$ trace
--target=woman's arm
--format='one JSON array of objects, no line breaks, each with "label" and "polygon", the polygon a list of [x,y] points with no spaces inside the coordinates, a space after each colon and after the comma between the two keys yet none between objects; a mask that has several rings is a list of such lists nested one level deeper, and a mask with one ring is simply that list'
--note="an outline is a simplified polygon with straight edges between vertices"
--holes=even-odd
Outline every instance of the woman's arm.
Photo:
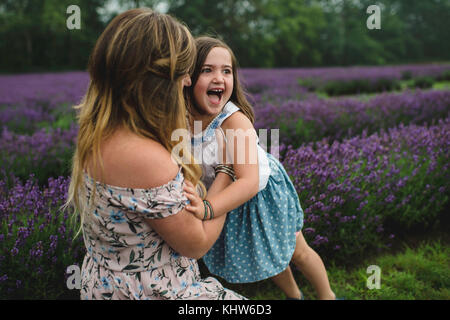
[{"label": "woman's arm", "polygon": [[[163,185],[174,179],[178,175],[179,167],[172,159],[171,154],[159,143],[150,139],[139,137],[133,134],[116,132],[118,138],[107,147],[105,147],[102,155],[104,160],[105,178],[102,182],[122,187],[147,189]],[[226,216],[209,221],[204,222],[196,218],[184,208],[179,212],[165,218],[155,219],[145,219],[146,223],[155,231],[176,251],[185,257],[200,258],[209,250],[217,239],[222,229]]]},{"label": "woman's arm", "polygon": [[[198,219],[184,208],[182,211],[173,216],[162,219],[148,219],[147,221],[169,245],[182,255],[197,259],[201,258],[212,246],[218,238],[222,230],[226,217],[226,212],[217,212],[219,216],[215,219],[202,221]],[[226,174],[219,172],[208,192],[207,199],[217,195],[234,181]],[[185,181],[187,186],[192,190],[196,190],[190,181]],[[189,196],[191,203],[196,197]],[[202,200],[196,195],[198,201],[202,204]]]},{"label": "woman's arm", "polygon": [[[177,252],[184,256],[198,259],[204,256],[209,250],[218,238],[222,230],[227,215],[219,211],[219,216],[215,219],[203,221],[197,218],[185,208],[176,214],[162,219],[146,219],[147,223]],[[227,184],[231,183],[231,179],[224,174],[220,174],[217,178],[217,182],[213,183],[212,192],[214,194],[223,189]],[[201,206],[203,208],[203,201],[198,197],[199,204],[193,202],[193,197],[188,197],[191,201],[191,205]],[[193,185],[187,181],[184,182],[193,189]]]},{"label": "woman's arm", "polygon": [[216,219],[205,221],[201,221],[185,209],[169,217],[159,219],[146,219],[147,222],[175,251],[184,256],[196,259],[202,258],[212,246],[219,236],[225,222],[226,214]]}]

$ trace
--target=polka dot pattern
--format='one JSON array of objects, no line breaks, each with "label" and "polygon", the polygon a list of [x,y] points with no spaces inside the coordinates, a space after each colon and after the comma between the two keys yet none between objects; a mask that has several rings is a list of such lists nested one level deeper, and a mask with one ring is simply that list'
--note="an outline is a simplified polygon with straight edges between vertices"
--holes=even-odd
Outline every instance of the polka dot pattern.
[{"label": "polka dot pattern", "polygon": [[229,212],[223,230],[217,241],[203,259],[210,272],[219,276],[231,283],[247,283],[262,280],[278,274],[288,266],[294,252],[296,241],[296,233],[303,227],[303,213],[297,193],[288,175],[280,162],[268,153],[269,164],[271,169],[271,174],[265,189],[261,190],[257,195],[241,206]]}]

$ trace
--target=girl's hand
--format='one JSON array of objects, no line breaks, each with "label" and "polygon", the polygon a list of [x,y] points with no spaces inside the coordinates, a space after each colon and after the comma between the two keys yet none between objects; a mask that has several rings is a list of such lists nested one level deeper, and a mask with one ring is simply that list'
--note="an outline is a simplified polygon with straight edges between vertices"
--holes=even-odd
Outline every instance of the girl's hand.
[{"label": "girl's hand", "polygon": [[195,217],[201,220],[203,220],[204,216],[204,206],[203,201],[199,196],[194,186],[190,181],[186,180],[185,181],[185,185],[183,189],[184,191],[184,195],[190,200],[190,204],[185,207],[185,209],[191,213],[193,213]]}]

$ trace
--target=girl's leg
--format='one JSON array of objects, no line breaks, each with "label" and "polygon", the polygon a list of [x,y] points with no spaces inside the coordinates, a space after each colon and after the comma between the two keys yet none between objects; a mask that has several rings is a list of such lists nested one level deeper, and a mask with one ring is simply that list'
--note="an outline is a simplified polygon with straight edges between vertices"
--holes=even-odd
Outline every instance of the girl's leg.
[{"label": "girl's leg", "polygon": [[318,254],[311,248],[307,244],[301,232],[298,232],[296,246],[293,256],[291,260],[295,265],[312,285],[316,291],[320,300],[334,300],[336,297],[330,286],[326,270],[322,260]]},{"label": "girl's leg", "polygon": [[293,276],[292,272],[290,267],[288,266],[284,271],[277,275],[271,278],[274,282],[285,294],[287,298],[292,298],[301,299],[302,295]]}]

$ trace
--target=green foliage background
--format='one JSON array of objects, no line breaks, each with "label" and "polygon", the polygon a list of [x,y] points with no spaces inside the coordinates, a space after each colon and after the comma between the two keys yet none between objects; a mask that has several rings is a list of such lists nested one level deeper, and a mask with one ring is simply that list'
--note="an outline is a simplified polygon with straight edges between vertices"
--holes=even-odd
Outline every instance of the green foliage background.
[{"label": "green foliage background", "polygon": [[[211,1],[193,0],[0,0],[0,72],[11,72],[85,69],[90,51],[107,23],[118,13],[130,8],[146,6],[171,14],[187,24],[195,35],[209,34],[221,36],[234,50],[242,67],[290,67],[344,65],[374,65],[419,62],[450,61],[450,44],[445,33],[450,29],[450,0],[391,0],[387,1],[359,0],[219,0]],[[381,9],[381,30],[368,30],[365,23],[370,15],[366,13],[368,5],[377,4]],[[69,16],[66,12],[67,7],[74,4],[81,8],[81,30],[67,30],[66,21]]]}]

